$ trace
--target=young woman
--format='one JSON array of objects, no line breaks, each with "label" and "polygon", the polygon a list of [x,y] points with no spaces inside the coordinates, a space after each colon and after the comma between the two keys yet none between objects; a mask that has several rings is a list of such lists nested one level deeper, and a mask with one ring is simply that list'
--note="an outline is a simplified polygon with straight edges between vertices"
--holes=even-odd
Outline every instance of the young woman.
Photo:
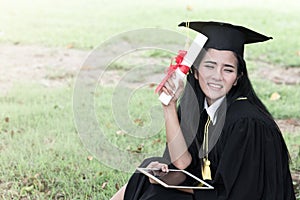
[{"label": "young woman", "polygon": [[159,168],[163,171],[173,168],[184,169],[205,180],[214,186],[214,190],[185,190],[167,189],[157,184],[140,173],[135,173],[126,185],[112,199],[138,200],[157,200],[164,199],[181,200],[190,199],[203,200],[222,199],[237,200],[272,199],[289,200],[295,198],[289,167],[289,158],[288,151],[279,129],[271,115],[257,96],[253,89],[247,73],[246,64],[243,58],[244,44],[266,41],[270,38],[243,27],[220,22],[191,22],[179,24],[202,33],[209,38],[190,71],[182,97],[177,109],[177,101],[183,90],[183,81],[174,95],[174,84],[171,77],[161,91],[174,96],[169,105],[163,107],[165,119],[167,143],[166,151],[163,158],[151,158],[144,161],[141,166]]}]

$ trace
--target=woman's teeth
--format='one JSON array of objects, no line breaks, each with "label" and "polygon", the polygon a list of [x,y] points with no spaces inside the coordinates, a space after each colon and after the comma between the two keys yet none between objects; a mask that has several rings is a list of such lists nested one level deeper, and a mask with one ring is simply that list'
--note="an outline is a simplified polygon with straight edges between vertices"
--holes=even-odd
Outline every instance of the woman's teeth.
[{"label": "woman's teeth", "polygon": [[215,88],[219,88],[219,89],[223,88],[223,86],[218,84],[208,83],[208,85]]}]

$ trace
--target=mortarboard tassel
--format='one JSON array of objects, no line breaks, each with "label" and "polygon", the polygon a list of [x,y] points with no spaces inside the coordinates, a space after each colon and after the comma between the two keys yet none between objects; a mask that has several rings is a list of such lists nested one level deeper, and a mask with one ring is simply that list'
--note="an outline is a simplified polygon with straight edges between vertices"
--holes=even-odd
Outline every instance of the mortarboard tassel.
[{"label": "mortarboard tassel", "polygon": [[202,178],[205,180],[212,180],[211,175],[210,162],[208,158],[208,132],[209,126],[211,121],[209,116],[208,115],[207,121],[204,128],[204,143],[203,148],[204,146],[204,151],[206,155],[203,159],[202,172]]},{"label": "mortarboard tassel", "polygon": [[[185,48],[187,50],[190,46],[190,40],[189,33],[187,30],[186,34],[186,38],[184,50]],[[189,28],[189,20],[186,24],[186,27]]]},{"label": "mortarboard tassel", "polygon": [[203,158],[203,162],[202,173],[202,178],[205,180],[212,180],[211,176],[210,161],[209,162],[208,158]]}]

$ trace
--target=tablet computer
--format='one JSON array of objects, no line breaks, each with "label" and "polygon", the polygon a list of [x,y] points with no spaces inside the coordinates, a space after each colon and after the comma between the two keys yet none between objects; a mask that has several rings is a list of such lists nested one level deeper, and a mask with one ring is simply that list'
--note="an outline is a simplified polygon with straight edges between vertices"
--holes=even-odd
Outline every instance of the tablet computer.
[{"label": "tablet computer", "polygon": [[173,169],[169,169],[169,172],[162,172],[162,171],[158,169],[148,168],[137,168],[137,170],[156,181],[158,183],[167,188],[188,189],[214,189],[214,187],[202,180],[190,173],[184,170]]}]

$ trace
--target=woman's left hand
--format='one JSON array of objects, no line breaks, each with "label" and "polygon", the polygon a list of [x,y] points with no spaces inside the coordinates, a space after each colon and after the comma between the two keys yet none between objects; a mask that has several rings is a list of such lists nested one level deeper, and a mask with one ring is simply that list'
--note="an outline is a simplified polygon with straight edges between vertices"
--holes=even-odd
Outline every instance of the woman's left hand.
[{"label": "woman's left hand", "polygon": [[162,163],[157,162],[159,161],[153,161],[155,162],[151,162],[147,167],[148,168],[160,170],[163,172],[167,172],[169,171],[168,166],[169,165]]},{"label": "woman's left hand", "polygon": [[[157,162],[156,160],[155,162],[151,162],[146,168],[158,170],[161,170],[163,172],[167,172],[169,171],[168,166],[167,164]],[[150,183],[155,184],[156,184],[158,183],[154,180],[150,178],[149,179]]]}]

